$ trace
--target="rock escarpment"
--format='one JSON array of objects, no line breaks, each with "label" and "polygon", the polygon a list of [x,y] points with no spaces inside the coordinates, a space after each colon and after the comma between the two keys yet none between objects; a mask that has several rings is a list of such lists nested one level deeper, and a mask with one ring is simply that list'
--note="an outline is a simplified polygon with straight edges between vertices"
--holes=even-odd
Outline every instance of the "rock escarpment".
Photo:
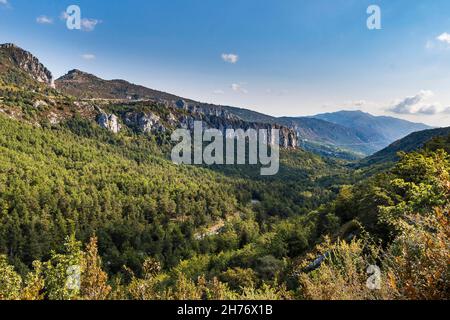
[{"label": "rock escarpment", "polygon": [[244,121],[239,117],[219,107],[204,105],[198,105],[190,104],[180,100],[170,104],[166,103],[163,107],[165,112],[163,112],[155,106],[155,104],[149,101],[145,102],[129,102],[122,107],[120,111],[115,114],[107,114],[102,110],[98,108],[99,114],[96,119],[100,126],[117,133],[121,128],[118,120],[131,129],[138,133],[154,134],[173,131],[178,128],[183,128],[193,131],[195,121],[201,121],[204,129],[217,129],[226,135],[226,130],[231,129],[237,130],[240,129],[246,131],[250,129],[257,130],[267,130],[268,134],[268,141],[273,144],[276,138],[272,136],[272,129],[279,129],[279,146],[286,148],[296,148],[298,143],[295,131],[281,125]]},{"label": "rock escarpment", "polygon": [[0,50],[4,53],[11,64],[19,68],[25,72],[29,75],[35,80],[53,87],[53,78],[51,72],[34,56],[29,52],[22,49],[10,43],[0,45]]}]

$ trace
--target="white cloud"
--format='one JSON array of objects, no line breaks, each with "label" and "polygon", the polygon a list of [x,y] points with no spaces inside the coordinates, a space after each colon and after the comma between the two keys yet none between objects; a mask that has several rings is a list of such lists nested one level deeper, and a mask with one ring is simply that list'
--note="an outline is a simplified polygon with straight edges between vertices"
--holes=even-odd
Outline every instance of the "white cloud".
[{"label": "white cloud", "polygon": [[213,93],[217,95],[223,95],[225,92],[223,90],[217,89],[219,90],[214,90]]},{"label": "white cloud", "polygon": [[438,104],[432,104],[430,105],[425,105],[418,107],[418,108],[415,113],[417,114],[430,115],[434,115],[442,112],[445,110]]},{"label": "white cloud", "polygon": [[88,32],[93,31],[97,25],[101,23],[101,21],[99,20],[93,19],[89,19],[85,18],[81,20],[81,29]]},{"label": "white cloud", "polygon": [[450,34],[446,32],[443,33],[436,38],[436,40],[437,40],[444,43],[449,44],[450,44]]},{"label": "white cloud", "polygon": [[53,23],[53,19],[48,17],[44,15],[40,16],[36,18],[36,22],[40,24],[51,24]]},{"label": "white cloud", "polygon": [[429,50],[434,49],[435,45],[434,42],[429,40],[425,45],[425,48]]},{"label": "white cloud", "polygon": [[8,0],[0,0],[0,5],[8,5]]},{"label": "white cloud", "polygon": [[60,19],[63,20],[67,20],[69,16],[67,13],[68,12],[63,11],[60,16]]},{"label": "white cloud", "polygon": [[81,57],[86,60],[93,60],[97,57],[93,54],[83,54]]},{"label": "white cloud", "polygon": [[226,55],[225,53],[221,55],[223,61],[228,62],[226,63],[236,64],[238,62],[239,58],[239,56],[231,53],[227,54]]},{"label": "white cloud", "polygon": [[365,100],[356,100],[354,101],[348,101],[344,103],[345,106],[352,107],[362,107],[368,104],[369,103]]},{"label": "white cloud", "polygon": [[444,107],[439,103],[435,103],[427,104],[423,103],[428,99],[434,96],[433,92],[429,90],[422,90],[417,94],[403,99],[395,102],[392,106],[388,108],[388,111],[398,114],[423,115],[433,115],[445,113],[450,113],[450,107]]},{"label": "white cloud", "polygon": [[246,94],[248,93],[248,89],[247,91],[246,89],[242,87],[243,86],[239,84],[235,84],[235,83],[231,85],[231,89],[235,92]]}]

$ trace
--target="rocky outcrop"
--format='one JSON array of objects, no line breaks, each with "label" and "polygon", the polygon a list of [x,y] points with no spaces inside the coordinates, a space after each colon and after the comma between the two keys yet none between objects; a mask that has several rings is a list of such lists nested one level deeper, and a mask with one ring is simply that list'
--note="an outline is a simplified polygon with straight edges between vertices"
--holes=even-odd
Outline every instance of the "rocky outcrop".
[{"label": "rocky outcrop", "polygon": [[221,106],[205,104],[191,102],[187,102],[181,99],[174,104],[177,108],[185,110],[191,113],[195,113],[204,115],[210,117],[216,117],[224,119],[228,121],[242,121],[242,119],[236,115],[230,112]]},{"label": "rocky outcrop", "polygon": [[127,126],[134,127],[139,131],[145,133],[149,133],[157,131],[158,132],[165,132],[166,128],[163,124],[160,117],[154,113],[148,112],[147,113],[141,112],[137,113],[133,112],[129,112],[124,115],[124,121]]},{"label": "rocky outcrop", "polygon": [[33,107],[33,108],[38,109],[42,107],[47,107],[48,105],[45,101],[39,100],[38,100],[34,102]]},{"label": "rocky outcrop", "polygon": [[175,104],[176,108],[182,109],[187,111],[192,115],[188,116],[184,116],[180,118],[180,125],[193,131],[194,121],[203,121],[203,127],[208,128],[214,128],[223,132],[225,134],[226,129],[241,129],[245,131],[249,129],[259,130],[262,129],[268,130],[269,135],[268,139],[273,145],[274,139],[271,135],[272,129],[278,129],[280,133],[279,142],[280,146],[286,148],[297,148],[298,144],[297,133],[292,129],[280,125],[256,122],[251,122],[245,121],[235,114],[220,106],[205,104],[198,104],[191,102],[187,102],[184,100],[178,100]]},{"label": "rocky outcrop", "polygon": [[121,128],[121,126],[119,122],[119,118],[116,115],[112,114],[100,113],[97,118],[97,122],[101,127],[109,130],[114,133],[116,133],[120,132]]},{"label": "rocky outcrop", "polygon": [[267,130],[268,134],[268,140],[270,144],[275,144],[275,137],[272,136],[272,129],[279,129],[279,145],[284,148],[298,148],[298,143],[297,136],[294,130],[274,124],[266,124],[254,122],[246,122],[239,119],[228,120],[227,118],[212,116],[206,116],[203,114],[194,114],[196,115],[182,116],[179,120],[179,126],[193,131],[195,121],[202,121],[204,129],[219,129],[225,136],[227,128],[236,130],[241,129],[245,131],[252,129],[257,131],[260,130]]},{"label": "rocky outcrop", "polygon": [[35,80],[53,87],[54,86],[53,79],[51,72],[35,57],[31,53],[20,48],[13,44],[8,43],[0,45],[0,49],[6,52],[11,63],[27,73]]}]

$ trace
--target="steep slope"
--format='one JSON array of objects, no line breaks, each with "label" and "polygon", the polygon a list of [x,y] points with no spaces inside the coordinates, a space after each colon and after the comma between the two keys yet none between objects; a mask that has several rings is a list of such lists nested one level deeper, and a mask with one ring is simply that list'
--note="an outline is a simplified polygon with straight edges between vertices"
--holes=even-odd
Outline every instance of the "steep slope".
[{"label": "steep slope", "polygon": [[53,84],[53,80],[51,72],[35,57],[31,53],[20,48],[12,44],[0,44],[0,80],[2,84],[17,85],[24,87],[38,87],[35,82],[41,83],[45,85],[52,86]]},{"label": "steep slope", "polygon": [[65,75],[55,80],[55,85],[57,89],[69,95],[84,99],[107,99],[130,100],[141,100],[145,99],[166,100],[179,100],[180,98],[173,95],[130,83],[123,80],[104,80],[94,75],[74,69],[70,71]]},{"label": "steep slope", "polygon": [[362,166],[366,166],[379,164],[393,162],[398,160],[397,152],[410,152],[415,151],[423,147],[427,143],[434,138],[439,137],[444,137],[450,135],[450,127],[442,128],[426,130],[412,133],[404,138],[397,141],[392,144],[386,148],[365,159],[361,160],[360,165]]},{"label": "steep slope", "polygon": [[357,132],[352,129],[333,123],[318,119],[302,117],[297,118],[283,117],[277,119],[277,122],[295,130],[297,133],[299,141],[301,147],[324,156],[330,156],[347,159],[354,159],[363,157],[372,151],[357,134]]},{"label": "steep slope", "polygon": [[429,129],[431,128],[425,124],[415,123],[395,118],[383,116],[375,116],[359,111],[340,111],[340,112],[321,114],[313,116],[313,118],[319,119],[338,124],[354,130],[359,138],[366,144],[367,148],[375,152],[380,150],[386,147],[393,142],[404,137],[413,132]]}]

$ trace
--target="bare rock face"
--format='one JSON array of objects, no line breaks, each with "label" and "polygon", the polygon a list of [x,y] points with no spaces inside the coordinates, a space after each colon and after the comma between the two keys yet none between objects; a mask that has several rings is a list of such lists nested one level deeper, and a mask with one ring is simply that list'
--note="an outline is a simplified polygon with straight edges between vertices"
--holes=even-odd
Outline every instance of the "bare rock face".
[{"label": "bare rock face", "polygon": [[121,126],[119,122],[119,118],[116,115],[112,114],[101,113],[97,118],[97,122],[101,127],[109,130],[114,133],[119,133],[121,129]]},{"label": "bare rock face", "polygon": [[0,45],[0,49],[6,52],[10,60],[13,64],[21,69],[30,75],[34,79],[39,82],[44,83],[54,88],[53,78],[51,72],[35,57],[31,53],[20,48],[13,44],[9,43]]},{"label": "bare rock face", "polygon": [[144,113],[144,112],[135,113],[137,112],[129,112],[124,115],[124,121],[127,126],[133,127],[138,129],[138,131],[146,133],[150,133],[155,131],[160,132],[165,132],[166,128],[163,124],[160,117],[154,113],[148,112]]},{"label": "bare rock face", "polygon": [[227,129],[241,129],[245,131],[249,129],[259,130],[264,129],[268,131],[268,141],[273,145],[275,141],[275,137],[271,137],[272,129],[278,129],[280,134],[279,139],[279,145],[284,148],[298,148],[298,142],[297,133],[293,130],[287,127],[279,125],[256,122],[248,122],[243,120],[238,116],[219,106],[204,104],[198,104],[194,102],[188,102],[181,99],[176,101],[174,107],[183,110],[188,111],[190,115],[183,115],[179,120],[179,126],[193,131],[194,121],[203,121],[203,128],[212,128],[220,130],[224,135]]},{"label": "bare rock face", "polygon": [[285,127],[281,127],[280,130],[280,146],[281,146],[285,148],[297,148],[299,143],[298,140],[297,133],[293,130],[289,129]]},{"label": "bare rock face", "polygon": [[232,129],[236,130],[241,129],[245,131],[250,129],[257,130],[267,130],[267,139],[270,145],[275,145],[275,138],[272,134],[272,130],[277,129],[279,132],[279,145],[283,148],[292,148],[294,149],[298,147],[298,142],[297,135],[295,131],[283,126],[272,124],[268,124],[253,122],[248,122],[235,118],[229,118],[221,116],[211,115],[206,115],[203,113],[195,113],[197,114],[183,115],[179,120],[179,127],[181,127],[190,130],[194,130],[194,121],[202,121],[202,125],[204,129],[217,129],[222,132],[225,137],[227,129]]}]

